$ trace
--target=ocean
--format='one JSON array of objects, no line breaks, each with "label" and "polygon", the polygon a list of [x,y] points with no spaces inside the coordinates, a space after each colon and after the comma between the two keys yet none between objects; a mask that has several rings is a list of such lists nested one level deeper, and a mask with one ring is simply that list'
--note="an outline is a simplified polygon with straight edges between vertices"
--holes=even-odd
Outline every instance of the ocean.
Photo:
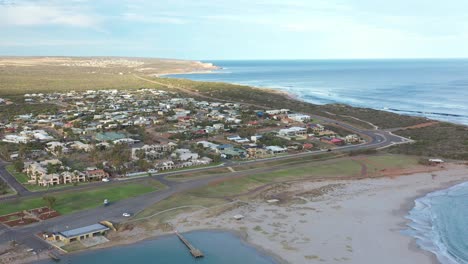
[{"label": "ocean", "polygon": [[447,189],[430,193],[423,197],[415,200],[415,206],[409,213],[407,217],[410,220],[409,229],[403,233],[415,237],[419,246],[424,249],[434,253],[442,264],[468,264],[468,182]]},{"label": "ocean", "polygon": [[405,60],[302,60],[288,61],[284,60],[258,61],[209,61],[224,69],[211,73],[197,74],[169,75],[167,77],[185,78],[195,80],[227,82],[252,86],[279,89],[292,93],[302,100],[316,104],[342,103],[354,106],[365,107],[394,112],[403,114],[427,117],[433,119],[468,125],[468,59],[433,59]]},{"label": "ocean", "polygon": [[[190,254],[188,250],[175,235],[161,237],[153,240],[143,241],[135,244],[73,254],[63,256],[61,262],[71,264],[126,264],[130,263],[153,264],[170,264],[181,263],[188,264],[192,263],[207,264],[217,264],[221,263],[226,264],[274,264],[278,263],[275,259],[260,252],[244,242],[238,237],[232,233],[220,231],[195,231],[183,234],[192,244],[204,253],[204,258],[195,259]],[[50,260],[38,262],[39,264],[52,264],[57,262]]]}]

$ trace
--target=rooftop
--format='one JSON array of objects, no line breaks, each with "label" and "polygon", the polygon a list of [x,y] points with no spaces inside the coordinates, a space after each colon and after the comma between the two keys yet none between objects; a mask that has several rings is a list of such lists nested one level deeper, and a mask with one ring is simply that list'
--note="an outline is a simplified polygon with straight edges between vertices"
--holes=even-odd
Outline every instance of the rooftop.
[{"label": "rooftop", "polygon": [[109,228],[101,224],[95,224],[91,225],[75,229],[59,232],[62,236],[67,237],[65,238],[75,237],[87,234],[101,231],[105,231],[109,230]]}]

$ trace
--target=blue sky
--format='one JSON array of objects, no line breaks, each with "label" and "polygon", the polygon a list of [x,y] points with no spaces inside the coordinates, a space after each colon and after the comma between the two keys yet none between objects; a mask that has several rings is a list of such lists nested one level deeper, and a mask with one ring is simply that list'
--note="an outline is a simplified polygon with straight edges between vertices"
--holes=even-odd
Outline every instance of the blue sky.
[{"label": "blue sky", "polygon": [[0,55],[129,56],[193,59],[301,59],[356,58],[453,58],[468,57],[468,0],[429,1],[425,0],[241,0],[234,1],[220,0],[52,0],[0,0]]}]

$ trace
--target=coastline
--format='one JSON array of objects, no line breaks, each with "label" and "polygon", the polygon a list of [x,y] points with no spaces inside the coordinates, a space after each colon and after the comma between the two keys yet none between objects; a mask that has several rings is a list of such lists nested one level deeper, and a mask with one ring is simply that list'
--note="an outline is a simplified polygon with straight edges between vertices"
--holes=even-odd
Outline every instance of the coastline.
[{"label": "coastline", "polygon": [[[312,198],[313,209],[307,208],[311,203],[302,204],[272,205],[257,201],[234,209],[230,208],[215,216],[207,217],[205,210],[180,214],[169,222],[183,233],[198,231],[220,231],[234,234],[250,247],[265,255],[272,257],[278,263],[308,263],[304,257],[328,262],[333,255],[340,253],[339,244],[350,244],[341,249],[341,254],[347,253],[350,255],[341,259],[353,264],[364,263],[362,258],[383,258],[387,260],[379,263],[404,263],[413,264],[426,263],[439,264],[434,254],[419,247],[413,237],[401,233],[407,229],[409,220],[405,218],[414,205],[414,200],[433,192],[449,188],[460,183],[468,181],[468,167],[464,165],[451,165],[444,169],[434,172],[422,172],[414,174],[372,179],[310,182],[300,183],[301,188],[312,190],[322,186],[342,184],[346,187]],[[172,232],[157,230],[150,232],[137,224],[132,230],[112,234],[109,242],[93,248],[70,252],[71,255],[87,251],[103,250],[107,248],[118,247],[171,236]],[[288,222],[292,222],[294,228],[285,233],[281,239],[268,237],[272,234],[268,229],[275,223],[286,231]],[[372,247],[375,241],[367,239],[364,230],[383,239],[378,241],[389,255],[379,255],[384,251],[374,250],[367,252],[367,247]],[[298,234],[311,231],[301,229],[295,225],[307,220],[315,223],[306,225],[315,227],[311,234],[307,234],[309,238],[299,242]],[[336,226],[335,230],[331,230],[326,226],[342,224],[341,219],[347,219],[348,224],[342,227]],[[233,220],[231,216],[241,213],[246,216],[244,220]],[[262,214],[273,213],[264,219],[260,220]],[[351,211],[339,212],[348,206]],[[384,209],[380,207],[383,201],[387,202]],[[311,250],[322,252],[316,256]],[[378,211],[378,215],[372,215],[374,210]],[[350,256],[358,253],[356,259]],[[362,211],[364,207],[371,211]],[[325,241],[313,241],[318,238]],[[333,244],[331,249],[326,244]],[[402,258],[409,262],[401,262]],[[370,217],[367,221],[363,216]],[[46,254],[41,259],[47,258]],[[392,251],[395,255],[390,255]]]},{"label": "coastline", "polygon": [[[327,262],[337,258],[352,263],[373,263],[378,260],[382,263],[406,263],[410,264],[429,263],[439,263],[435,255],[420,248],[413,237],[403,234],[402,231],[408,229],[408,221],[405,217],[414,206],[414,200],[434,191],[446,189],[459,183],[468,181],[468,169],[464,166],[432,173],[420,173],[389,178],[355,180],[349,181],[339,181],[347,186],[333,194],[326,194],[309,204],[297,206],[297,210],[283,207],[263,204],[253,204],[248,208],[238,208],[220,215],[212,219],[204,220],[202,215],[190,213],[180,217],[171,223],[184,226],[184,231],[188,231],[220,226],[229,226],[240,230],[246,226],[248,236],[246,241],[261,248],[276,252],[288,263],[308,263],[305,259],[320,259]],[[272,237],[273,231],[271,226],[280,226],[280,230],[286,232],[282,238]],[[235,221],[231,219],[234,214],[241,214],[245,215],[245,220]],[[311,183],[311,187],[337,183],[337,181]],[[298,227],[301,221],[315,222],[304,227]],[[191,224],[187,224],[187,218],[194,219]],[[335,226],[335,230],[329,230],[330,226]],[[343,223],[341,219],[347,219],[347,223]],[[310,230],[311,225],[318,230]],[[307,207],[313,204],[313,210]],[[295,212],[301,216],[292,216]],[[309,253],[313,251],[321,253]],[[377,237],[376,241],[371,238]]]},{"label": "coastline", "polygon": [[[468,126],[468,122],[461,120],[453,120],[442,117],[456,116],[459,118],[468,118],[467,116],[462,116],[449,113],[444,113],[436,111],[421,111],[414,109],[399,108],[374,106],[363,104],[358,104],[350,102],[334,100],[334,102],[322,101],[309,101],[305,99],[301,99],[299,94],[294,93],[285,88],[280,86],[275,88],[259,86],[253,84],[232,82],[233,81],[219,80],[211,80],[195,79],[195,81],[213,82],[228,83],[234,85],[239,85],[276,93],[284,94],[290,99],[296,100],[315,105],[340,104],[358,108],[365,108],[397,114],[415,117],[420,117],[435,120],[451,123],[458,125]],[[157,75],[156,77],[171,75],[181,75],[179,76],[170,77],[168,78],[185,79],[191,79],[189,78],[184,78],[183,75],[198,74],[211,74],[218,73],[215,71],[223,68],[212,64],[219,69],[217,69],[206,71],[180,72],[176,73],[162,74]]]}]

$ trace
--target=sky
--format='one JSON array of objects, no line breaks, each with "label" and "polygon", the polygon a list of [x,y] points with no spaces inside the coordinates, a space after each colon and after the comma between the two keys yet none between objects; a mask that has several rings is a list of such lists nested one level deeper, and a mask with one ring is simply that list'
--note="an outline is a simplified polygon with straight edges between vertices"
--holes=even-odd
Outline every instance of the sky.
[{"label": "sky", "polygon": [[43,56],[124,56],[212,60],[235,59],[345,59],[368,58],[468,58],[468,1],[463,0],[249,0],[50,0],[0,0],[0,55],[24,56],[28,55]]}]

